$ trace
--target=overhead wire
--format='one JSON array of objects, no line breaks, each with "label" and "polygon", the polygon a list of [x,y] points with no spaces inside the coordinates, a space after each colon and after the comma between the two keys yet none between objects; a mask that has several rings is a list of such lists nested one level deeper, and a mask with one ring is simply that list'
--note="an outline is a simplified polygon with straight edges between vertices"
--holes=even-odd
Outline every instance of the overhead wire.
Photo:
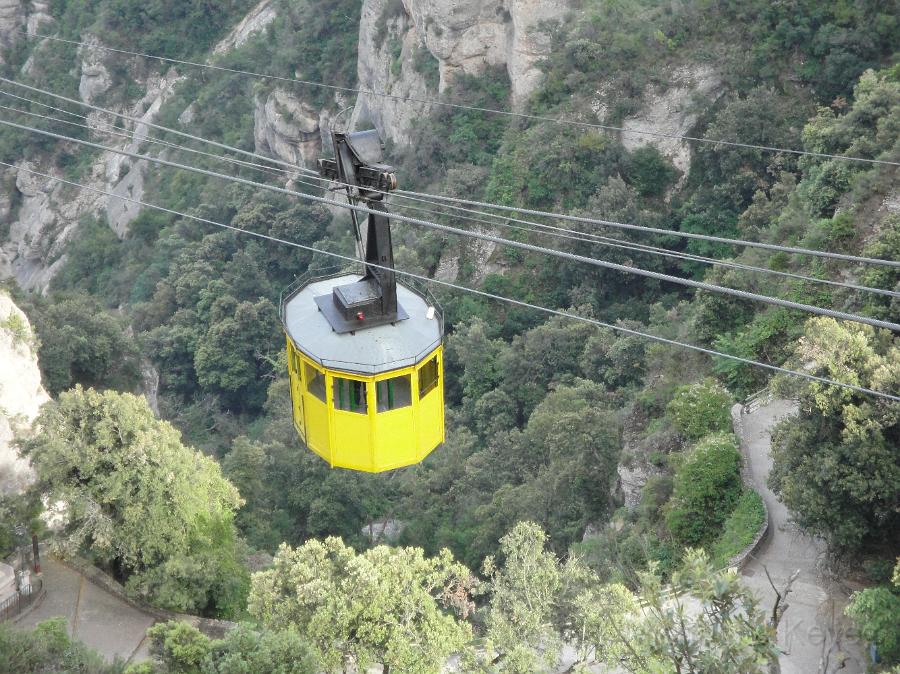
[{"label": "overhead wire", "polygon": [[41,39],[92,48],[114,53],[181,65],[276,81],[281,81],[337,91],[366,95],[392,100],[461,109],[527,120],[569,125],[583,128],[679,140],[723,146],[829,159],[885,165],[900,166],[900,162],[801,150],[733,141],[667,133],[656,131],[633,129],[610,125],[511,111],[455,103],[411,96],[402,96],[355,87],[349,87],[308,80],[261,73],[223,66],[155,55],[94,44],[32,32],[16,30],[30,39]]},{"label": "overhead wire", "polygon": [[[900,268],[900,261],[823,251],[793,246],[784,246],[697,233],[663,229],[582,216],[575,216],[451,197],[444,195],[436,195],[406,190],[396,190],[391,193],[403,197],[446,202],[448,207],[455,211],[484,216],[485,211],[457,205],[463,204],[481,209],[493,209],[515,214],[507,217],[509,221],[527,225],[535,225],[551,229],[555,227],[524,220],[514,216],[520,214],[601,226],[615,229],[712,242],[734,246],[755,248],[771,251],[833,259],[863,264],[873,264]],[[273,158],[174,129],[110,110],[12,80],[0,76],[0,82],[4,82],[91,109],[116,116],[143,125],[240,154],[288,167],[291,173],[299,172],[319,176],[315,171]]]},{"label": "overhead wire", "polygon": [[[838,319],[851,321],[900,332],[900,324],[868,317],[767,296],[745,291],[615,263],[508,239],[480,232],[463,230],[450,226],[398,214],[393,214],[392,219],[461,236],[465,236],[519,249],[592,265],[682,285],[688,287],[732,296],[740,299],[754,301]],[[149,156],[109,147],[0,119],[0,124],[14,128],[119,154],[154,163],[292,196],[314,202],[369,214],[380,213],[361,205],[345,203],[213,171]]]},{"label": "overhead wire", "polygon": [[[869,388],[749,359],[613,324],[607,323],[561,310],[557,310],[469,287],[403,270],[366,262],[369,267],[391,271],[403,276],[465,292],[520,307],[585,323],[664,344],[765,369],[771,371],[890,400],[900,402],[900,395]],[[0,161],[0,165],[16,171],[21,171],[99,194],[124,200],[141,206],[257,238],[327,256],[359,265],[360,260],[353,257],[230,225],[129,197],[117,195],[105,190],[27,168]]]},{"label": "overhead wire", "polygon": [[[121,137],[131,141],[138,146],[144,143],[156,144],[165,147],[220,160],[237,165],[250,168],[271,175],[280,175],[290,173],[286,170],[215,154],[150,136],[139,136],[136,131],[113,125],[100,126],[65,120],[19,108],[0,105],[0,109],[9,110],[18,113],[46,120],[82,128],[99,133]],[[40,102],[14,95],[0,89],[0,95],[8,96],[40,105],[47,105]],[[76,117],[90,121],[88,117],[75,113],[67,113]],[[46,107],[63,112],[68,112],[50,105]]]}]

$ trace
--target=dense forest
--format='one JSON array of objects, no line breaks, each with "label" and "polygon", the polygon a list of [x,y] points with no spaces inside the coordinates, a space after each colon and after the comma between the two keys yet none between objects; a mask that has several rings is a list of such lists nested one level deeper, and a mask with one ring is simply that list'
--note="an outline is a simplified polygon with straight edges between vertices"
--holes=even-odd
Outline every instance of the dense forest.
[{"label": "dense forest", "polygon": [[[757,533],[765,512],[759,495],[744,483],[730,407],[764,388],[799,405],[774,431],[771,485],[801,529],[827,542],[831,570],[865,585],[848,610],[866,641],[876,644],[884,667],[900,664],[900,544],[900,402],[752,367],[750,359],[893,394],[900,392],[900,336],[887,331],[500,246],[487,253],[467,239],[401,222],[392,225],[397,268],[433,278],[454,258],[457,284],[741,357],[739,363],[435,285],[445,320],[446,442],[420,465],[376,475],[333,469],[303,446],[293,427],[278,293],[299,275],[336,265],[326,256],[218,229],[169,213],[144,208],[121,236],[99,214],[82,217],[65,247],[66,259],[44,294],[6,285],[34,325],[43,384],[52,398],[19,445],[37,473],[31,490],[1,497],[0,553],[14,550],[12,523],[27,521],[58,553],[83,556],[118,579],[135,598],[161,608],[240,622],[224,639],[213,639],[182,623],[161,623],[150,630],[155,659],[128,672],[312,672],[379,663],[396,672],[435,672],[455,653],[464,671],[550,672],[565,649],[577,668],[603,663],[633,672],[762,672],[778,654],[775,627],[726,565]],[[897,164],[900,159],[900,7],[894,2],[580,0],[551,27],[540,83],[526,100],[513,103],[513,83],[502,65],[440,79],[438,59],[421,47],[405,65],[399,32],[409,3],[381,2],[376,34],[397,72],[408,65],[423,77],[429,97],[468,107],[523,111],[518,118],[468,108],[429,106],[412,122],[409,143],[388,142],[387,156],[407,189],[677,231],[900,260]],[[179,70],[180,79],[157,113],[156,124],[254,151],[254,104],[286,83],[241,75],[240,70],[355,87],[361,6],[358,0],[272,0],[278,17],[234,49],[213,54],[211,48],[257,3],[229,1],[51,0],[49,33],[78,41],[90,32],[110,47],[219,65],[215,71],[122,55],[109,62],[112,85],[93,104],[126,110],[145,94],[141,83]],[[696,257],[663,257],[608,245],[637,239],[586,223],[566,223],[590,237],[554,238],[535,230],[495,228],[494,234],[585,256],[887,320],[900,317],[900,299],[797,279],[797,275],[900,292],[900,270],[655,234],[639,242]],[[342,255],[355,255],[346,212],[184,170],[153,166],[145,173],[142,201]],[[671,86],[674,71],[715,67],[716,94],[697,92],[684,102],[696,119],[686,135],[748,144],[687,143],[689,171],[653,144],[630,144],[626,134],[545,120],[551,118],[618,126]],[[21,39],[4,48],[1,76],[79,99],[79,50],[75,44]],[[69,639],[62,624],[45,623],[33,637],[0,627],[0,651],[17,652],[19,671],[122,671]],[[0,161],[33,165],[77,183],[88,179],[100,152],[2,126]],[[168,147],[166,159],[283,186],[287,177]],[[294,96],[333,115],[354,102],[351,93],[292,83]],[[21,123],[96,142],[96,132],[54,120],[14,118]],[[679,638],[669,628],[692,600],[711,607]],[[628,505],[619,483],[622,467],[646,476],[635,505]],[[49,532],[39,512],[52,503],[66,503],[65,523]],[[148,365],[159,374],[158,411],[142,397]],[[697,255],[784,273],[780,275],[703,264]],[[0,233],[6,239],[16,207],[16,175],[4,177],[12,204]],[[685,589],[673,614],[664,588],[669,583]],[[443,211],[440,222],[473,230],[457,212]],[[386,542],[371,533],[390,520],[398,532]],[[415,217],[403,200],[391,199],[391,210]],[[18,109],[48,114],[38,103],[18,103]],[[765,151],[758,146],[801,149],[807,154]],[[185,139],[154,130],[173,144]]]}]

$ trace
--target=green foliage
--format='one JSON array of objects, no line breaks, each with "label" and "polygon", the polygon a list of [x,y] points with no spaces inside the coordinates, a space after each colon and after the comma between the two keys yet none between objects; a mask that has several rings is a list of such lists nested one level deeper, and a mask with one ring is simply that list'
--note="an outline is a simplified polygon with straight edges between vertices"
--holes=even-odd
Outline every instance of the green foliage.
[{"label": "green foliage", "polygon": [[490,602],[486,618],[487,658],[500,662],[499,671],[515,673],[542,671],[556,662],[563,644],[562,633],[566,620],[574,611],[571,603],[579,588],[591,579],[589,573],[576,562],[560,563],[553,553],[545,549],[547,536],[536,523],[522,521],[500,540],[500,551],[504,560],[501,567],[491,556],[484,561],[484,572],[489,578]]},{"label": "green foliage", "polygon": [[0,329],[6,332],[9,336],[14,347],[22,345],[31,350],[36,345],[36,341],[26,320],[17,313],[11,311],[6,318],[0,320]]},{"label": "green foliage", "polygon": [[875,644],[880,659],[887,666],[900,663],[900,633],[897,629],[897,618],[900,614],[900,560],[895,567],[892,586],[882,586],[863,590],[854,594],[850,603],[845,610],[846,614],[855,620],[862,638]]},{"label": "green foliage", "polygon": [[634,636],[623,663],[626,669],[633,672],[680,671],[698,674],[764,674],[779,654],[774,631],[768,624],[753,592],[741,585],[739,573],[732,571],[716,571],[704,551],[692,550],[687,553],[683,566],[672,576],[671,585],[681,591],[670,595],[658,576],[652,571],[642,574],[640,597],[646,618],[632,628]]},{"label": "green foliage", "polygon": [[77,289],[99,296],[115,297],[118,293],[118,289],[112,289],[116,281],[114,274],[122,255],[122,243],[106,223],[92,218],[87,218],[80,223],[80,233],[69,245],[66,263],[52,283],[53,290],[68,290]]},{"label": "green foliage", "polygon": [[675,177],[675,170],[667,160],[652,145],[646,145],[637,149],[630,155],[625,163],[625,175],[629,183],[643,196],[658,196],[664,193]]},{"label": "green foliage", "polygon": [[31,632],[16,628],[9,622],[0,623],[0,651],[3,655],[0,670],[5,673],[56,674],[120,674],[123,670],[122,663],[107,664],[101,656],[80,642],[72,640],[69,636],[65,618],[55,618],[39,623]]},{"label": "green foliage", "polygon": [[314,674],[319,671],[315,657],[308,644],[295,630],[287,629],[276,631],[254,628],[244,622],[229,630],[222,639],[211,639],[189,624],[175,621],[154,625],[148,632],[151,642],[151,653],[162,672],[152,666],[147,674],[251,674],[264,672],[274,674]]},{"label": "green foliage", "polygon": [[[111,392],[101,393],[78,386],[44,407],[37,423],[38,433],[23,444],[23,454],[31,460],[38,477],[36,489],[52,503],[65,503],[64,524],[54,541],[54,548],[64,553],[89,552],[96,559],[126,574],[129,587],[167,608],[226,614],[241,604],[240,579],[247,574],[239,565],[232,518],[241,501],[237,490],[223,478],[216,462],[181,444],[179,433],[168,423],[156,420],[144,398]],[[184,574],[177,564],[191,563],[194,569]]]},{"label": "green foliage", "polygon": [[755,490],[749,488],[744,490],[737,502],[732,513],[725,521],[722,533],[710,548],[710,554],[713,564],[719,567],[725,566],[733,556],[740,552],[753,541],[765,520],[766,512],[761,498]]},{"label": "green foliage", "polygon": [[[717,350],[748,359],[766,362],[781,363],[788,357],[797,339],[801,336],[803,329],[802,316],[797,312],[779,308],[757,313],[749,324],[734,331],[727,331],[718,335],[713,344]],[[747,396],[763,388],[767,379],[767,373],[763,373],[760,368],[747,365],[733,360],[717,359],[714,370],[724,379],[730,391],[734,391],[740,396]]]},{"label": "green foliage", "polygon": [[[900,525],[895,505],[900,497],[900,459],[896,451],[900,437],[900,405],[889,401],[873,401],[870,397],[815,382],[807,384],[778,381],[779,392],[799,398],[801,412],[797,418],[782,422],[773,435],[773,468],[768,481],[801,526],[828,539],[837,549],[855,549],[884,540],[892,540]],[[807,363],[811,373],[883,391],[895,390],[900,382],[900,342],[889,333],[858,324],[842,323],[826,318],[815,318],[808,321],[791,363]]]},{"label": "green foliage", "polygon": [[455,616],[465,617],[471,608],[468,596],[474,581],[469,571],[445,550],[437,558],[426,558],[421,549],[378,546],[359,554],[334,537],[321,541],[311,540],[295,550],[283,544],[277,553],[272,569],[254,574],[249,601],[249,613],[264,625],[274,629],[293,627],[308,637],[326,669],[336,668],[349,656],[361,669],[377,662],[402,671],[439,672],[450,654],[462,648],[471,638],[470,627]]},{"label": "green foliage", "polygon": [[[456,165],[463,165],[465,170],[472,170],[468,165],[487,166],[492,162],[502,139],[502,135],[509,122],[504,116],[469,110],[440,106],[435,109],[430,116],[420,119],[413,128],[417,138],[413,151],[406,159],[404,167],[414,182],[420,174],[442,173]],[[505,109],[509,106],[510,84],[505,67],[493,67],[478,76],[463,74],[455,75],[448,99],[449,103],[492,109]],[[425,47],[417,47],[413,66],[432,83],[436,86],[437,62]]]},{"label": "green foliage", "polygon": [[696,441],[711,433],[727,433],[731,431],[732,422],[730,412],[733,401],[731,394],[715,381],[708,379],[702,382],[678,388],[667,407],[667,414],[678,431],[690,441]]},{"label": "green foliage", "polygon": [[138,4],[125,0],[52,0],[50,11],[73,36],[80,39],[82,32],[94,31],[103,36],[104,43],[116,47],[175,58],[182,58],[204,53],[237,19],[245,14],[255,3],[251,0],[186,0],[174,3],[163,0],[152,0]]},{"label": "green foliage", "polygon": [[732,512],[741,494],[740,457],[733,436],[721,433],[707,436],[689,451],[676,471],[673,483],[673,494],[666,513],[666,523],[674,538],[684,546],[702,545],[717,537],[723,524]]},{"label": "green foliage", "polygon": [[126,323],[121,317],[103,309],[96,300],[86,294],[56,295],[50,305],[38,310],[35,323],[40,340],[39,361],[45,385],[51,395],[57,395],[75,384],[122,389],[134,389],[140,378],[140,355],[134,340],[128,335]]},{"label": "green foliage", "polygon": [[160,661],[167,671],[180,674],[200,674],[201,665],[211,652],[211,640],[190,624],[179,621],[171,621],[163,623],[158,623],[147,630],[147,635],[151,641],[151,653],[155,659]]},{"label": "green foliage", "polygon": [[496,203],[554,210],[559,209],[568,210],[585,205],[600,184],[617,170],[623,153],[621,146],[608,137],[594,131],[586,131],[570,125],[548,123],[538,124],[516,134],[508,134],[493,163],[491,177],[486,188],[486,199]]}]

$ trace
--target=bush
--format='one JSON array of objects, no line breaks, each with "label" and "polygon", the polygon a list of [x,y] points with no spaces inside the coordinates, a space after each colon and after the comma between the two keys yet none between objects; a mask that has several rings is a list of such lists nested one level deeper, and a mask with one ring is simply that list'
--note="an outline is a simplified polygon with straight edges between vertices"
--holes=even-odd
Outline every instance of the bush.
[{"label": "bush", "polygon": [[900,614],[900,597],[887,586],[866,589],[855,594],[850,604],[846,609],[846,614],[855,620],[864,639],[875,644],[880,658],[885,665],[891,665],[900,662],[900,631],[897,627],[897,621]]},{"label": "bush", "polygon": [[751,489],[747,489],[742,493],[734,510],[725,523],[723,532],[711,547],[710,552],[713,562],[720,566],[725,565],[732,557],[740,552],[753,541],[765,519],[766,513],[762,500],[758,493]]},{"label": "bush", "polygon": [[675,175],[675,170],[671,165],[653,146],[645,145],[635,150],[625,162],[625,175],[628,182],[643,196],[657,196],[662,194],[671,183]]},{"label": "bush", "polygon": [[689,440],[696,441],[711,433],[729,433],[732,429],[730,410],[733,399],[730,393],[723,387],[712,380],[709,380],[678,388],[673,398],[668,405],[667,412],[677,430]]},{"label": "bush", "polygon": [[122,670],[122,666],[118,664],[107,665],[99,654],[91,650],[81,643],[70,639],[65,619],[55,618],[38,624],[33,631],[23,631],[15,628],[9,623],[0,623],[0,672],[41,674],[45,673],[70,674],[119,674]]},{"label": "bush", "polygon": [[704,545],[717,536],[724,523],[734,509],[742,490],[740,474],[740,457],[734,437],[720,432],[707,437],[690,450],[675,474],[673,485],[673,496],[666,513],[666,523],[674,538],[683,546],[697,546]]}]

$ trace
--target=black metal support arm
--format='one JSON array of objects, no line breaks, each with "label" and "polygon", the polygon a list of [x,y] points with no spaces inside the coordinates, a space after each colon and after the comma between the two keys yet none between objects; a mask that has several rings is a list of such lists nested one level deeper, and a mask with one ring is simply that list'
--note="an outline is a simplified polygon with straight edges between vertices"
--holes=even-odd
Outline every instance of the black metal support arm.
[{"label": "black metal support arm", "polygon": [[[353,203],[364,201],[369,208],[379,212],[368,214],[364,256],[366,272],[361,279],[353,283],[334,288],[332,295],[315,299],[336,332],[349,332],[403,320],[408,316],[398,305],[389,216],[383,201],[383,192],[396,188],[397,183],[393,168],[381,162],[381,146],[376,130],[352,133],[332,132],[335,160],[319,160],[319,172],[324,177],[344,184],[348,199]],[[360,241],[359,225],[353,212],[356,239]]]}]

